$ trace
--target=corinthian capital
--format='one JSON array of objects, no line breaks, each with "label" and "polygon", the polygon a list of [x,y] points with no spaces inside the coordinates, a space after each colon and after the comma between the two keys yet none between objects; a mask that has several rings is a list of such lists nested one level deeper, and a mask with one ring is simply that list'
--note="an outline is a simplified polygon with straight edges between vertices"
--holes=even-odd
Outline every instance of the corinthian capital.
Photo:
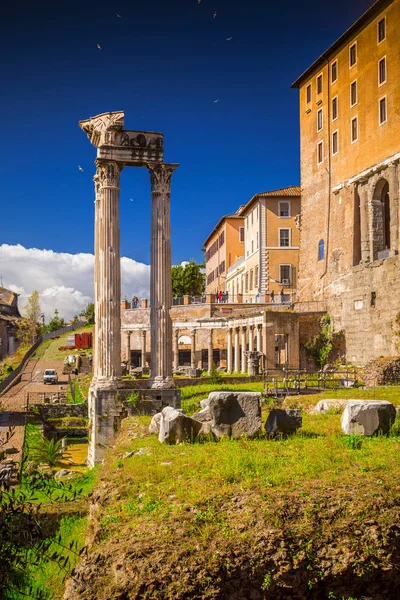
[{"label": "corinthian capital", "polygon": [[106,187],[112,187],[119,188],[120,172],[123,168],[121,164],[115,161],[108,161],[96,160],[96,164],[97,170],[94,179],[96,190]]},{"label": "corinthian capital", "polygon": [[148,167],[150,175],[152,190],[154,192],[169,192],[170,188],[170,184],[172,173],[179,165],[177,164],[167,164],[163,163],[159,164],[153,163],[148,163]]}]

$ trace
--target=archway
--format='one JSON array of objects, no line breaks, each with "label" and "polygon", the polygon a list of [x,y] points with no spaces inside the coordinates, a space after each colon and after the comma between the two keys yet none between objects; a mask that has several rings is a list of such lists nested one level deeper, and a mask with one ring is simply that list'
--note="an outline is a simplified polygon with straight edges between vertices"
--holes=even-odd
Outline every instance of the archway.
[{"label": "archway", "polygon": [[377,183],[374,190],[373,199],[376,204],[376,209],[374,213],[373,227],[376,233],[375,237],[376,241],[375,249],[375,258],[384,258],[382,254],[391,249],[391,211],[389,191],[389,184],[387,180],[382,177]]}]

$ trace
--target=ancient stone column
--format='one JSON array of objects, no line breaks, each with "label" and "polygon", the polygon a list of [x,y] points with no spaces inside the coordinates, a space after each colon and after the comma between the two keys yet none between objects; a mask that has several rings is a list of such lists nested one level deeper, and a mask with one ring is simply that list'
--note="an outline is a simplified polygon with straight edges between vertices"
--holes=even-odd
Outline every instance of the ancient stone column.
[{"label": "ancient stone column", "polygon": [[262,352],[262,327],[261,325],[257,325],[256,340],[256,349],[258,352]]},{"label": "ancient stone column", "polygon": [[142,330],[141,333],[141,366],[142,368],[146,366],[146,330]]},{"label": "ancient stone column", "polygon": [[208,333],[208,371],[210,374],[212,366],[213,362],[213,331],[211,328]]},{"label": "ancient stone column", "polygon": [[247,349],[246,346],[246,327],[242,325],[241,332],[241,372],[246,374],[247,370],[247,362],[246,355],[245,353]]},{"label": "ancient stone column", "polygon": [[368,207],[368,185],[359,185],[358,189],[358,193],[360,201],[360,233],[361,255],[361,262],[370,262],[370,234],[369,230]]},{"label": "ancient stone column", "polygon": [[179,338],[179,329],[174,329],[174,343],[173,354],[173,358],[174,370],[178,369],[179,365],[179,346],[178,342]]},{"label": "ancient stone column", "polygon": [[133,333],[132,331],[128,331],[127,334],[127,360],[130,366],[131,362],[131,338]]},{"label": "ancient stone column", "polygon": [[121,379],[121,311],[120,246],[119,211],[119,183],[122,166],[118,162],[96,159],[97,172],[94,178],[96,194],[95,207],[95,322],[94,349],[94,382],[99,383],[111,383]]},{"label": "ancient stone column", "polygon": [[234,347],[235,345],[234,362],[235,366],[234,367],[235,372],[238,373],[240,370],[240,356],[239,335],[239,327],[236,327],[235,330]]},{"label": "ancient stone column", "polygon": [[191,332],[191,369],[195,369],[196,367],[196,359],[195,355],[196,349],[196,331],[194,328]]},{"label": "ancient stone column", "polygon": [[249,351],[253,351],[253,335],[254,329],[253,325],[250,325],[248,329],[249,329],[249,338],[248,349]]},{"label": "ancient stone column", "polygon": [[173,171],[178,165],[173,165],[149,163],[148,167],[150,174],[152,193],[151,253],[150,299],[151,307],[150,315],[151,329],[151,372],[150,387],[155,388],[169,388],[174,387],[172,375],[172,323],[169,310],[172,304],[172,296],[170,222],[170,183]]},{"label": "ancient stone column", "polygon": [[227,373],[232,373],[232,329],[228,327],[227,338]]}]

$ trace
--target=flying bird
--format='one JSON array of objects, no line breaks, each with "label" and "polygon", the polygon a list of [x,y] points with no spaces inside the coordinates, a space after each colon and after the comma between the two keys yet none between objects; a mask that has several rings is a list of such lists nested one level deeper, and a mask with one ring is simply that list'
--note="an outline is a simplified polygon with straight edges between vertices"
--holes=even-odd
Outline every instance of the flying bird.
[{"label": "flying bird", "polygon": [[233,39],[233,37],[230,37],[226,38],[226,41],[229,41]]},{"label": "flying bird", "polygon": [[217,99],[212,102],[214,103],[218,103],[219,101],[219,99]]},{"label": "flying bird", "polygon": [[214,12],[213,14],[213,18],[214,20],[217,16],[217,12]]},{"label": "flying bird", "polygon": [[118,18],[122,18],[120,14],[116,13],[116,15]]},{"label": "flying bird", "polygon": [[130,201],[133,202],[133,200],[134,199],[130,198]]},{"label": "flying bird", "polygon": [[198,0],[198,4],[200,5],[201,1],[202,0]]},{"label": "flying bird", "polygon": [[78,164],[78,169],[82,172],[84,172],[83,168],[79,165]]},{"label": "flying bird", "polygon": [[101,44],[97,44],[97,48],[100,50],[102,50],[102,49],[100,45]]}]

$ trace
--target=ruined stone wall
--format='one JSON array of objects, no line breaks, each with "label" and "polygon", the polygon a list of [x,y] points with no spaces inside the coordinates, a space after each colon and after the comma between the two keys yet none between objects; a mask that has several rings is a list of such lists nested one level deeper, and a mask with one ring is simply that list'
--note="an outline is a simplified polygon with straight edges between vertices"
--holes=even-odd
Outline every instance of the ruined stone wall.
[{"label": "ruined stone wall", "polygon": [[332,318],[335,331],[345,330],[345,335],[347,360],[357,364],[364,364],[369,360],[383,356],[392,356],[397,354],[395,347],[391,322],[400,311],[400,256],[395,256],[384,260],[354,267],[349,273],[338,278],[330,287],[330,296],[328,300],[328,311]]}]

